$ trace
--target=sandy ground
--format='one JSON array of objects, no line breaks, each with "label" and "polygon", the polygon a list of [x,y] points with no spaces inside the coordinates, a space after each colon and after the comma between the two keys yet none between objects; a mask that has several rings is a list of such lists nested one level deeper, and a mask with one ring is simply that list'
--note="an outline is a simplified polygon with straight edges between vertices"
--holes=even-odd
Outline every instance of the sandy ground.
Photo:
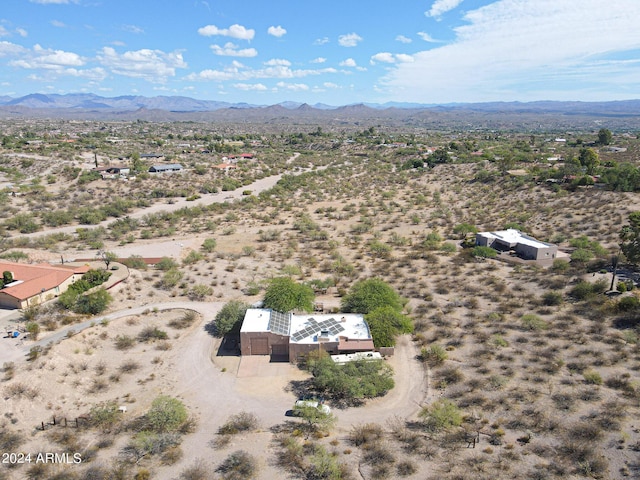
[{"label": "sandy ground", "polygon": [[[39,389],[39,396],[49,400],[47,406],[22,399],[4,399],[3,410],[30,424],[37,418],[45,418],[53,414],[73,418],[98,401],[115,398],[128,405],[128,417],[142,414],[156,395],[167,394],[181,398],[198,421],[196,431],[184,437],[182,448],[185,453],[183,459],[175,465],[154,468],[154,479],[173,479],[196,459],[201,458],[214,465],[219,463],[232,451],[241,448],[261,459],[259,479],[270,479],[280,476],[281,472],[267,461],[272,435],[270,428],[291,419],[285,416],[297,397],[289,389],[290,381],[307,379],[308,374],[288,363],[270,363],[268,357],[217,356],[221,340],[211,337],[204,328],[222,306],[223,302],[179,302],[146,305],[122,310],[65,327],[34,342],[27,342],[16,349],[22,356],[15,360],[17,370],[28,368],[40,373],[30,376],[30,384]],[[374,421],[380,422],[395,415],[409,418],[415,414],[427,395],[423,376],[415,373],[422,370],[416,359],[415,347],[407,335],[399,339],[395,356],[388,360],[395,371],[396,387],[386,396],[368,403],[367,407],[335,410],[338,420],[335,437],[345,436],[353,424]],[[172,348],[161,353],[141,344],[126,352],[115,351],[111,342],[117,334],[134,334],[146,325],[166,325],[169,318],[182,314],[187,309],[200,313],[200,320],[186,331],[178,331],[170,335]],[[211,446],[219,427],[232,415],[243,411],[255,414],[260,419],[260,431],[244,437],[238,436],[223,450],[214,450]],[[126,359],[134,359],[140,366],[140,372],[109,385],[108,392],[84,395],[96,375],[92,370],[103,361],[107,372],[114,371]],[[31,346],[53,344],[47,356],[30,364],[24,358]],[[61,387],[60,383],[76,385],[73,392]],[[59,378],[56,383],[46,382],[52,375]]]}]

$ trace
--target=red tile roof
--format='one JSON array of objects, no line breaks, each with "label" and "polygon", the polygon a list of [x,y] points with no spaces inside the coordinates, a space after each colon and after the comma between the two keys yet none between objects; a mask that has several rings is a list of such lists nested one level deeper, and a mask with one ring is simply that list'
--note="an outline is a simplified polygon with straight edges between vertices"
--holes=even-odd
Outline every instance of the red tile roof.
[{"label": "red tile roof", "polygon": [[20,283],[1,289],[0,292],[20,300],[25,300],[34,296],[44,291],[48,291],[58,286],[75,274],[82,274],[89,270],[89,266],[54,266],[47,264],[23,264],[12,262],[0,261],[0,272],[8,271],[12,273],[14,281],[20,281]]}]

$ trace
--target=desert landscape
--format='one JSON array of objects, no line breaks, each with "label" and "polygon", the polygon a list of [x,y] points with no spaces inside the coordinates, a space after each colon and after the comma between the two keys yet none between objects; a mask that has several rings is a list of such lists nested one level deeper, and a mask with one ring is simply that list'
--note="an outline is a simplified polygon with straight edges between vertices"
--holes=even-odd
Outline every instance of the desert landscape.
[{"label": "desert landscape", "polygon": [[[8,263],[86,266],[112,275],[73,298],[51,296],[17,310],[4,310],[0,324],[22,337],[0,339],[2,411],[0,451],[4,454],[0,479],[176,479],[235,478],[384,479],[640,478],[640,370],[637,256],[634,249],[640,142],[634,131],[587,127],[543,130],[441,127],[353,122],[337,125],[259,124],[93,120],[2,120],[0,258]],[[394,334],[394,354],[381,361],[392,370],[393,387],[373,395],[341,396],[314,383],[313,357],[302,364],[270,361],[269,356],[239,356],[237,330],[221,331],[220,314],[229,303],[260,306],[275,278],[314,288],[314,303],[324,312],[339,313],[358,282],[377,278],[398,294],[411,331]],[[536,262],[475,245],[475,234],[512,228],[559,247],[556,257]],[[330,418],[295,418],[290,411],[302,394],[326,397]],[[177,164],[184,168],[178,172],[148,173],[153,164]],[[64,455],[48,462],[35,460],[45,453]],[[107,167],[129,168],[127,174],[108,174]]]}]

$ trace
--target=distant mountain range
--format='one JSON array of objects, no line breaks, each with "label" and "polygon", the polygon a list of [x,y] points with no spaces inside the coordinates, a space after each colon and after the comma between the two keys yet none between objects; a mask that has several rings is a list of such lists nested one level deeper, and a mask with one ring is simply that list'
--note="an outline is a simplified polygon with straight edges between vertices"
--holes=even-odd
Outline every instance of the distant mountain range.
[{"label": "distant mountain range", "polygon": [[308,124],[318,123],[322,124],[345,125],[379,121],[389,124],[419,126],[430,128],[443,125],[473,128],[502,128],[527,129],[580,127],[593,128],[600,122],[619,128],[640,129],[640,100],[600,102],[550,101],[522,102],[499,102],[435,105],[391,102],[383,104],[370,103],[340,106],[286,102],[270,106],[194,99],[182,96],[158,96],[154,97],[136,96],[105,97],[88,93],[74,94],[32,94],[17,98],[0,95],[0,118],[50,118],[100,120],[197,121],[286,123],[292,121]]}]

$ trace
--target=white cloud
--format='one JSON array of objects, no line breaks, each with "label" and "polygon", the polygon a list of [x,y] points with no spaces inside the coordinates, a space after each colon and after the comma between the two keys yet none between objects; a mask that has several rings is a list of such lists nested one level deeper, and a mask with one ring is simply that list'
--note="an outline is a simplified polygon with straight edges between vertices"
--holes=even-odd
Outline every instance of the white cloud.
[{"label": "white cloud", "polygon": [[283,36],[287,33],[287,30],[282,27],[279,25],[277,26],[270,26],[267,31],[268,34],[279,38]]},{"label": "white cloud", "polygon": [[373,66],[377,63],[386,63],[390,64],[401,63],[413,62],[414,60],[412,55],[404,54],[394,54],[387,52],[381,52],[374,55],[370,58],[370,62]]},{"label": "white cloud", "polygon": [[412,39],[407,37],[403,35],[399,35],[394,39],[397,41],[406,44],[412,43]]},{"label": "white cloud", "polygon": [[433,17],[439,17],[445,13],[454,9],[460,4],[461,4],[463,0],[437,0],[432,4],[431,9],[424,13],[426,16]]},{"label": "white cloud", "polygon": [[212,45],[210,47],[215,55],[222,56],[226,56],[245,57],[245,58],[257,56],[258,52],[255,48],[240,49],[238,45],[228,42],[222,47],[216,44]]},{"label": "white cloud", "polygon": [[10,56],[25,55],[27,51],[27,49],[19,45],[6,41],[0,41],[0,57]]},{"label": "white cloud", "polygon": [[323,38],[316,39],[313,43],[313,45],[323,45],[329,43],[329,41],[330,41],[328,37],[321,37]]},{"label": "white cloud", "polygon": [[357,65],[356,61],[352,58],[348,58],[343,61],[339,63],[339,66],[350,67],[356,67]]},{"label": "white cloud", "polygon": [[285,59],[272,59],[265,62],[264,61],[264,65],[272,66],[277,65],[291,66],[291,62]]},{"label": "white cloud", "polygon": [[382,52],[376,54],[371,57],[370,62],[371,64],[380,63],[395,63],[395,60],[394,55],[388,52]]},{"label": "white cloud", "polygon": [[397,62],[404,63],[413,62],[414,60],[413,56],[408,54],[395,54],[395,59],[396,57]]},{"label": "white cloud", "polygon": [[19,35],[24,38],[28,36],[28,31],[22,28],[17,28],[16,31],[18,34]]},{"label": "white cloud", "polygon": [[309,63],[319,64],[324,63],[328,60],[326,58],[322,57],[318,57],[314,59]]},{"label": "white cloud", "polygon": [[324,82],[323,85],[326,88],[332,89],[336,89],[340,88],[339,85],[332,82]]},{"label": "white cloud", "polygon": [[333,68],[327,68],[314,70],[304,69],[292,69],[286,65],[274,65],[259,69],[252,69],[240,64],[234,64],[220,70],[207,69],[197,73],[189,74],[186,79],[192,81],[225,81],[229,80],[238,81],[245,81],[259,79],[277,78],[282,79],[300,78],[310,76],[337,73],[337,70]]},{"label": "white cloud", "polygon": [[439,42],[438,41],[432,38],[428,33],[424,32],[418,32],[417,35],[423,40],[427,42],[435,43]]},{"label": "white cloud", "polygon": [[214,25],[208,25],[199,29],[198,28],[198,33],[203,36],[217,36],[215,35],[226,36],[242,40],[252,40],[255,35],[255,29],[248,29],[240,24],[235,24],[226,29],[221,29]]},{"label": "white cloud", "polygon": [[11,35],[10,34],[6,28],[1,25],[0,26],[0,37],[7,36]]},{"label": "white cloud", "polygon": [[177,52],[165,52],[158,50],[143,49],[135,51],[129,51],[119,54],[111,47],[104,47],[97,57],[101,64],[107,68],[113,73],[124,76],[136,78],[142,78],[153,83],[164,83],[170,77],[175,76],[176,69],[181,68],[185,68],[188,66],[184,61],[181,53]]},{"label": "white cloud", "polygon": [[346,47],[353,47],[358,46],[356,45],[364,39],[355,33],[349,33],[351,34],[340,35],[338,39],[339,45]]},{"label": "white cloud", "polygon": [[85,63],[81,56],[75,53],[58,50],[45,49],[37,44],[33,47],[33,51],[18,60],[10,62],[11,67],[12,66],[28,69],[60,70],[69,67],[76,67],[83,66]]},{"label": "white cloud", "polygon": [[305,84],[300,83],[296,83],[292,84],[283,82],[279,82],[275,85],[279,88],[280,88],[292,91],[307,91],[309,90],[309,86]]},{"label": "white cloud", "polygon": [[233,85],[234,88],[245,91],[265,91],[269,89],[262,83],[255,84],[238,83]]},{"label": "white cloud", "polygon": [[[640,3],[636,0],[582,0],[578,9],[573,2],[559,2],[555,0],[498,0],[491,4],[468,12],[463,19],[468,23],[455,29],[456,38],[453,43],[414,54],[412,63],[397,63],[382,81],[383,85],[392,90],[394,99],[429,102],[453,102],[507,100],[598,100],[615,98],[636,98],[640,96],[640,62],[620,63],[625,60],[637,60],[634,51],[640,49],[640,30],[635,19],[640,18]],[[624,88],[624,96],[620,97],[619,87]]]},{"label": "white cloud", "polygon": [[124,31],[135,34],[141,34],[145,32],[144,29],[135,25],[123,25],[122,28]]}]

